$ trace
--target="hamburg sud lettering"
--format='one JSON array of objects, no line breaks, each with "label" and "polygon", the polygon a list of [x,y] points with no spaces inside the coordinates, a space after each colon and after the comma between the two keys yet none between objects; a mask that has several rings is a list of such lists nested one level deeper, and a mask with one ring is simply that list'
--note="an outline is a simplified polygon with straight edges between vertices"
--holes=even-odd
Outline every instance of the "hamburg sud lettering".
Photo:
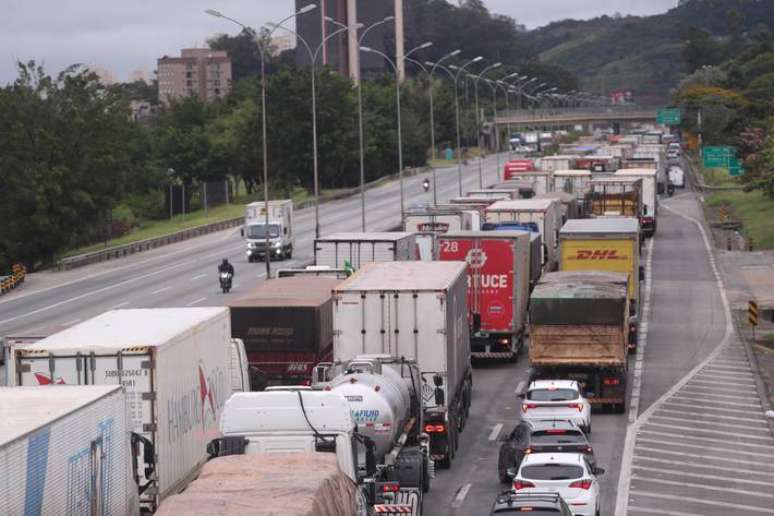
[{"label": "hamburg sud lettering", "polygon": [[200,362],[190,388],[179,395],[168,400],[169,444],[174,443],[189,432],[200,426],[204,430],[209,422],[217,423],[219,414],[227,396],[226,390],[225,373],[220,367],[209,370]]}]

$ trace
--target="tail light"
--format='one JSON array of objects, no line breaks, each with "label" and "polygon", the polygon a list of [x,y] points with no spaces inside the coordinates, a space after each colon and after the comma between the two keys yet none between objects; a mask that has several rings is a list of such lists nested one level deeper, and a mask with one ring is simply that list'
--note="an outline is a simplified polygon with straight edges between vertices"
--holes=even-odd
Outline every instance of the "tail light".
[{"label": "tail light", "polygon": [[582,479],[584,480],[579,480],[571,483],[568,488],[576,488],[586,490],[590,489],[592,483],[590,479]]},{"label": "tail light", "polygon": [[603,379],[603,384],[609,386],[619,385],[620,384],[620,380],[616,378],[607,378]]},{"label": "tail light", "polygon": [[399,491],[400,487],[398,482],[388,482],[383,484],[382,488],[382,492],[385,493],[396,493]]},{"label": "tail light", "polygon": [[583,404],[581,403],[574,403],[566,405],[569,408],[575,408],[580,412],[582,412],[583,408]]},{"label": "tail light", "polygon": [[499,344],[506,345],[510,344],[510,339],[508,338],[501,338],[498,340]]},{"label": "tail light", "polygon": [[566,430],[562,429],[550,429],[545,432],[548,434],[566,434],[567,432]]},{"label": "tail light", "polygon": [[444,424],[440,423],[429,423],[424,426],[424,431],[427,433],[441,433],[445,432],[446,428]]},{"label": "tail light", "polygon": [[643,216],[642,219],[643,223],[652,223],[653,221],[653,217],[649,216]]},{"label": "tail light", "polygon": [[533,453],[533,449],[528,447],[524,450],[524,454],[529,454]]},{"label": "tail light", "polygon": [[584,453],[589,454],[593,454],[593,448],[591,446],[587,446],[585,449]]},{"label": "tail light", "polygon": [[513,483],[513,488],[518,491],[519,490],[529,488],[534,488],[535,486],[534,484],[528,481],[522,480],[515,480]]},{"label": "tail light", "polygon": [[529,409],[533,409],[537,408],[537,404],[528,403],[524,403],[523,402],[522,407],[523,412],[527,412]]}]

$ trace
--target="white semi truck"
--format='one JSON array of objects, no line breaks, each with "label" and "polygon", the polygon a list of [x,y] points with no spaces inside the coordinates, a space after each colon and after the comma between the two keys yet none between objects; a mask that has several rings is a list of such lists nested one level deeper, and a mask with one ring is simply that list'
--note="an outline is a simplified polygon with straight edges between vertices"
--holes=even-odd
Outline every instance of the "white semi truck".
[{"label": "white semi truck", "polygon": [[469,335],[467,299],[467,266],[461,262],[389,262],[368,264],[334,289],[334,360],[341,362],[351,361],[361,354],[385,354],[393,357],[416,361],[421,373],[420,389],[424,410],[424,426],[430,436],[431,457],[442,467],[450,467],[459,443],[459,434],[464,428],[470,409],[472,385],[471,352]]},{"label": "white semi truck", "polygon": [[139,514],[138,488],[133,478],[130,433],[124,393],[119,385],[107,386],[0,387],[0,504],[0,515],[49,515],[62,514],[135,516]]},{"label": "white semi truck", "polygon": [[116,310],[107,312],[34,343],[14,346],[11,351],[10,378],[16,386],[61,385],[122,385],[126,391],[131,430],[148,440],[156,452],[143,454],[136,469],[140,482],[141,504],[152,511],[163,498],[180,490],[191,480],[205,460],[207,443],[219,434],[218,421],[223,405],[233,391],[249,389],[246,358],[242,341],[232,340],[228,308],[223,307],[198,307]]},{"label": "white semi truck", "polygon": [[[268,226],[266,214],[266,203],[259,201],[246,205],[245,222],[242,233],[246,240],[246,254],[249,262],[257,261],[265,258],[268,251],[270,259],[291,259],[294,247],[293,208],[292,200],[274,200],[268,202]],[[267,252],[267,237],[269,247]]]}]

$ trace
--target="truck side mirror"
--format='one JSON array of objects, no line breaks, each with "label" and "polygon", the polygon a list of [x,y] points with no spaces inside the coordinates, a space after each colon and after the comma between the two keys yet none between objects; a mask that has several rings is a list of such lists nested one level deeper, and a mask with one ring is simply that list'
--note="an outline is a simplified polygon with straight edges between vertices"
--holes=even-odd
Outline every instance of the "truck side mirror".
[{"label": "truck side mirror", "polygon": [[147,486],[141,487],[138,472],[138,467],[140,452],[139,448],[142,446],[142,459],[145,467],[144,472],[145,478],[151,478],[155,471],[155,449],[153,443],[145,437],[132,431],[130,435],[130,443],[132,454],[132,468],[134,480],[141,494]]},{"label": "truck side mirror", "polygon": [[375,453],[375,444],[373,440],[367,436],[363,435],[362,437],[364,445],[366,449],[366,475],[370,477],[376,473],[377,469]]},{"label": "truck side mirror", "polygon": [[648,215],[648,207],[647,205],[643,205],[643,213],[644,215]]},{"label": "truck side mirror", "polygon": [[439,387],[438,386],[435,390],[435,401],[436,405],[442,406],[445,405],[445,394],[443,390]]},{"label": "truck side mirror", "polygon": [[514,479],[516,476],[516,470],[513,468],[507,468],[506,471],[506,477],[509,481]]},{"label": "truck side mirror", "polygon": [[243,238],[245,234],[244,230],[244,227],[241,227],[240,230],[240,234]]},{"label": "truck side mirror", "polygon": [[207,444],[206,450],[211,459],[212,458],[233,455],[239,455],[244,454],[248,441],[244,436],[227,436],[214,439]]},{"label": "truck side mirror", "polygon": [[287,227],[285,227],[283,228],[283,232],[286,236],[288,232],[288,231]]},{"label": "truck side mirror", "polygon": [[645,281],[645,268],[642,266],[640,266],[639,269],[639,281]]}]

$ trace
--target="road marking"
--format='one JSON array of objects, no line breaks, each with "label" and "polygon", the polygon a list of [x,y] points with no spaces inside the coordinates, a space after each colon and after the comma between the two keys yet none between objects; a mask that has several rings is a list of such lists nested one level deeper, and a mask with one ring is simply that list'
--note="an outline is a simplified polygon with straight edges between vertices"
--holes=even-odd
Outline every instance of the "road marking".
[{"label": "road marking", "polygon": [[458,508],[461,506],[471,487],[470,482],[461,488],[458,492],[452,504],[452,508]]},{"label": "road marking", "polygon": [[760,403],[745,403],[737,401],[722,400],[711,397],[707,397],[692,395],[685,396],[682,391],[678,394],[673,396],[670,400],[682,400],[689,401],[710,402],[723,405],[729,405],[741,407],[749,407],[755,409],[761,410],[761,406]]},{"label": "road marking", "polygon": [[[681,456],[706,460],[707,456],[705,455],[667,450],[647,447],[641,447],[637,450],[665,454],[671,456]],[[726,463],[738,463],[746,466],[749,465],[761,466],[765,468],[772,468],[772,462],[758,462],[746,459],[737,459],[724,457],[722,460]]]},{"label": "road marking", "polygon": [[[682,448],[695,448],[705,450],[709,447],[705,445],[694,444],[677,441],[672,441],[660,439],[655,439],[646,437],[642,437],[638,434],[637,442],[641,442],[653,444],[658,444],[666,446],[672,446]],[[734,449],[724,449],[715,447],[712,452],[730,453],[736,455],[749,455],[755,457],[769,457],[774,458],[774,454],[763,453],[761,452],[742,451]],[[724,461],[727,458],[722,457]]]},{"label": "road marking", "polygon": [[[671,401],[672,397],[665,404],[665,406],[672,407],[679,407],[696,408],[705,410],[710,411],[719,411],[725,413],[740,413],[746,415],[753,415],[751,410],[745,409],[733,409],[701,404],[696,403],[696,404],[683,403],[678,401]],[[714,414],[707,414],[709,415],[714,417]]]},{"label": "road marking", "polygon": [[718,378],[722,380],[732,380],[737,383],[755,383],[751,373],[745,373],[715,372],[703,370],[697,373],[697,377],[701,378],[710,377],[714,378]]},{"label": "road marking", "polygon": [[660,515],[667,516],[706,516],[706,515],[694,513],[690,513],[678,511],[671,511],[653,508],[647,508],[630,505],[629,508],[629,512],[640,512]]},{"label": "road marking", "polygon": [[500,433],[503,426],[503,424],[502,423],[498,423],[493,429],[488,439],[490,441],[495,441]]},{"label": "road marking", "polygon": [[[732,468],[710,465],[699,464],[692,462],[686,462],[674,461],[665,459],[635,455],[635,460],[638,461],[642,460],[651,462],[655,462],[691,468],[708,469],[715,471],[720,470],[729,471],[737,474],[740,473],[747,473],[757,475],[768,475],[769,473],[765,471],[747,469]],[[771,485],[770,481],[767,485]]]},{"label": "road marking", "polygon": [[199,279],[203,278],[208,275],[206,274],[200,274],[191,278],[191,281],[195,281]]},{"label": "road marking", "polygon": [[724,486],[722,488],[719,486],[709,486],[705,484],[700,484],[689,482],[674,481],[654,478],[642,477],[638,475],[634,475],[632,479],[637,480],[668,485],[715,491],[720,490],[724,493],[734,493],[754,497],[774,499],[774,494],[762,493],[759,491],[753,491],[731,488]]},{"label": "road marking", "polygon": [[68,327],[74,325],[82,320],[80,319],[75,319],[73,320],[62,324],[62,326]]},{"label": "road marking", "polygon": [[128,301],[124,301],[126,302],[121,303],[110,308],[109,310],[113,310],[127,306],[130,302]]},{"label": "road marking", "polygon": [[522,380],[518,385],[515,391],[516,394],[518,395],[524,392],[527,382],[526,380]]},{"label": "road marking", "polygon": [[190,306],[189,307],[204,301],[208,298],[204,297],[201,297],[187,304],[186,306]]},{"label": "road marking", "polygon": [[770,509],[763,507],[745,505],[737,503],[733,503],[708,500],[704,498],[698,498],[674,495],[638,490],[633,495],[677,501],[683,503],[688,502],[726,508],[731,508],[737,511],[744,509],[753,512],[759,512],[769,514],[774,514],[774,509]]},{"label": "road marking", "polygon": [[[735,383],[716,381],[709,381],[693,379],[685,385],[689,387],[695,387],[695,384],[700,384],[699,387],[702,388],[701,385],[707,385],[716,386],[720,385],[733,386],[739,387],[739,384]],[[744,389],[724,388],[723,392],[737,393],[744,394],[750,394],[750,389]]]},{"label": "road marking", "polygon": [[[729,435],[729,431],[728,426],[737,426],[733,425],[724,424],[721,429],[717,430],[702,429],[694,426],[690,426],[674,425],[649,421],[645,428],[657,427],[662,428],[669,428],[677,430],[688,430],[686,431],[718,435]],[[743,437],[747,439],[764,440],[762,441],[771,442],[771,437],[769,433],[767,436],[760,436],[734,431],[733,434],[736,437]],[[729,442],[727,439],[723,442]]]},{"label": "road marking", "polygon": [[709,372],[716,370],[722,372],[736,372],[751,373],[751,370],[749,366],[734,367],[723,365],[711,364],[702,371]]},{"label": "road marking", "polygon": [[754,397],[748,396],[737,396],[733,395],[721,394],[707,390],[696,391],[690,390],[686,388],[680,391],[680,395],[709,395],[715,398],[719,398],[735,400],[755,401],[759,399]]},{"label": "road marking", "polygon": [[[741,446],[753,448],[770,449],[774,449],[774,445],[756,444],[751,444],[734,441],[727,439],[718,439],[714,438],[689,435],[675,435],[674,433],[660,432],[655,430],[641,429],[638,435],[648,434],[649,435],[655,435],[669,437],[675,437],[681,439],[685,439],[697,441],[715,442],[728,445],[732,448],[736,448]],[[716,447],[716,449],[721,449],[723,448]]]},{"label": "road marking", "polygon": [[735,421],[744,421],[753,424],[759,424],[767,426],[765,419],[745,418],[734,416],[722,416],[711,414],[693,412],[682,410],[675,410],[663,407],[658,409],[662,412],[674,413],[682,415],[687,415],[696,416],[701,421],[705,420],[701,418],[708,418],[711,420],[715,420],[719,419]]},{"label": "road marking", "polygon": [[[735,481],[742,482],[745,484],[754,484],[770,487],[772,486],[772,482],[763,481],[750,479],[746,479],[738,477],[712,475],[688,472],[683,469],[681,470],[675,470],[664,468],[657,468],[637,465],[635,464],[633,469],[658,473],[671,474],[681,476],[689,476],[704,479],[723,481]],[[644,477],[640,479],[646,480]],[[708,486],[712,488],[716,486]]]},{"label": "road marking", "polygon": [[172,287],[170,286],[168,286],[151,292],[151,295],[156,295],[160,293],[171,289]]},{"label": "road marking", "polygon": [[652,261],[653,249],[655,244],[653,237],[648,241],[647,248],[647,254],[645,266],[645,279],[644,296],[642,308],[642,321],[640,322],[639,333],[636,355],[636,365],[633,374],[633,386],[629,403],[628,413],[628,420],[630,426],[637,420],[639,412],[639,403],[641,395],[641,377],[647,343],[648,320],[650,312],[650,303],[652,292]]},{"label": "road marking", "polygon": [[[722,428],[734,427],[749,430],[756,430],[750,427],[749,423],[745,424],[735,424],[722,421],[713,421],[690,419],[654,414],[651,418],[658,419],[663,419],[689,423],[693,425],[714,426]],[[771,435],[766,424],[766,428],[759,429],[766,435]]]}]

